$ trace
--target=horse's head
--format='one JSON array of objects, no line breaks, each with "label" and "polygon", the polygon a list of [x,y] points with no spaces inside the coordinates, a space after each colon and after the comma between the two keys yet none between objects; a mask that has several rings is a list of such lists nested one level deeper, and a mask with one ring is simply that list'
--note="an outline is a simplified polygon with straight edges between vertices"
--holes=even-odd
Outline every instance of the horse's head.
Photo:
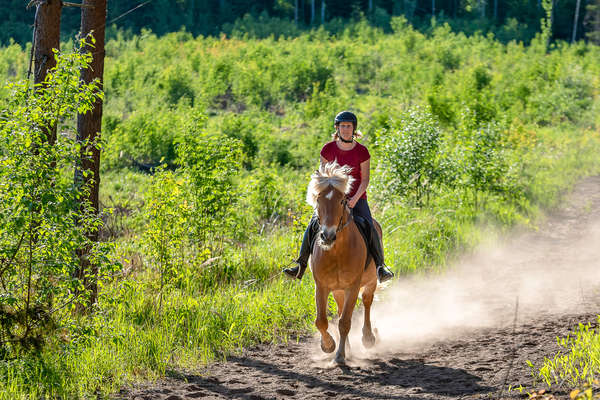
[{"label": "horse's head", "polygon": [[346,166],[341,166],[335,162],[324,164],[312,175],[307,194],[307,202],[314,207],[320,223],[319,241],[319,245],[326,250],[332,246],[336,238],[337,232],[341,229],[347,203],[346,195],[350,190],[354,179],[350,174],[351,168]]}]

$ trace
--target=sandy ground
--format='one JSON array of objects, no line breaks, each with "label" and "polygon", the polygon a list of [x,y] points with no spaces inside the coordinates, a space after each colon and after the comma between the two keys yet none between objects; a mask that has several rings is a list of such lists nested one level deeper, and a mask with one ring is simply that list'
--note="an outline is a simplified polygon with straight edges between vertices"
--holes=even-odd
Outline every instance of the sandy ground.
[{"label": "sandy ground", "polygon": [[[579,184],[560,209],[553,213],[534,231],[510,235],[500,243],[490,244],[463,258],[445,273],[423,277],[401,278],[381,290],[373,311],[373,321],[378,331],[378,345],[367,352],[360,343],[361,309],[356,309],[351,338],[351,353],[346,367],[333,366],[332,356],[320,352],[317,336],[309,336],[285,345],[262,345],[231,357],[225,362],[212,364],[199,374],[181,374],[150,385],[121,390],[118,399],[288,399],[498,399],[527,397],[508,387],[533,386],[532,376],[526,360],[538,364],[558,351],[556,336],[565,336],[580,322],[596,325],[600,301],[600,177],[593,177]],[[566,392],[559,389],[553,393],[557,398],[568,397]],[[329,330],[335,335],[336,328],[333,324]]]}]

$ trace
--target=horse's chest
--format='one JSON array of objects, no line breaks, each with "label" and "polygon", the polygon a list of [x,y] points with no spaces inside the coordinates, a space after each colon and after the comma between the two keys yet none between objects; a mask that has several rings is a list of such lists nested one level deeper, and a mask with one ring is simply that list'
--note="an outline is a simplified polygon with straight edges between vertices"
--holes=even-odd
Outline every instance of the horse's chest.
[{"label": "horse's chest", "polygon": [[333,257],[323,256],[315,264],[313,268],[313,272],[316,280],[321,284],[331,290],[344,289],[352,285],[361,274],[362,270],[355,257]]}]

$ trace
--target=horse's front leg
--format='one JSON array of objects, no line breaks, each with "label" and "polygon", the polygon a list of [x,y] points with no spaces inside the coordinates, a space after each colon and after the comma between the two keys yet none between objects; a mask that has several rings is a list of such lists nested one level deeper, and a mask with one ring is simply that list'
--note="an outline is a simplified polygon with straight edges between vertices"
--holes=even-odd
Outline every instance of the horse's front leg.
[{"label": "horse's front leg", "polygon": [[342,314],[338,325],[340,337],[340,341],[335,358],[335,362],[338,364],[345,364],[345,350],[347,339],[351,326],[351,320],[354,307],[355,307],[358,296],[360,285],[360,279],[355,285],[345,290],[345,299]]},{"label": "horse's front leg", "polygon": [[327,331],[328,326],[327,313],[327,308],[328,304],[327,300],[329,292],[323,288],[317,283],[316,286],[316,294],[315,296],[316,300],[317,316],[315,322],[317,328],[321,334],[321,349],[326,353],[334,352],[336,343],[332,336]]},{"label": "horse's front leg", "polygon": [[363,335],[362,340],[363,346],[366,348],[371,348],[375,343],[376,339],[373,333],[371,324],[370,313],[376,287],[377,281],[375,280],[373,284],[367,285],[364,289],[362,297],[364,308],[364,323],[362,331]]}]

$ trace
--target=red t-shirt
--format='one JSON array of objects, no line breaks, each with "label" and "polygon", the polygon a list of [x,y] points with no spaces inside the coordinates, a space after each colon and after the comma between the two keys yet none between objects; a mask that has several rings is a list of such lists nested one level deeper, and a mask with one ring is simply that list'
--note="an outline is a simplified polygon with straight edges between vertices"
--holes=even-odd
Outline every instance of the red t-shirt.
[{"label": "red t-shirt", "polygon": [[[351,150],[344,150],[340,149],[335,141],[331,141],[323,146],[320,154],[329,162],[336,161],[341,165],[346,165],[352,168],[351,174],[355,180],[348,195],[350,199],[357,192],[362,180],[360,164],[370,159],[370,155],[368,149],[364,146],[357,142]],[[361,198],[366,199],[366,191],[362,194]]]}]

